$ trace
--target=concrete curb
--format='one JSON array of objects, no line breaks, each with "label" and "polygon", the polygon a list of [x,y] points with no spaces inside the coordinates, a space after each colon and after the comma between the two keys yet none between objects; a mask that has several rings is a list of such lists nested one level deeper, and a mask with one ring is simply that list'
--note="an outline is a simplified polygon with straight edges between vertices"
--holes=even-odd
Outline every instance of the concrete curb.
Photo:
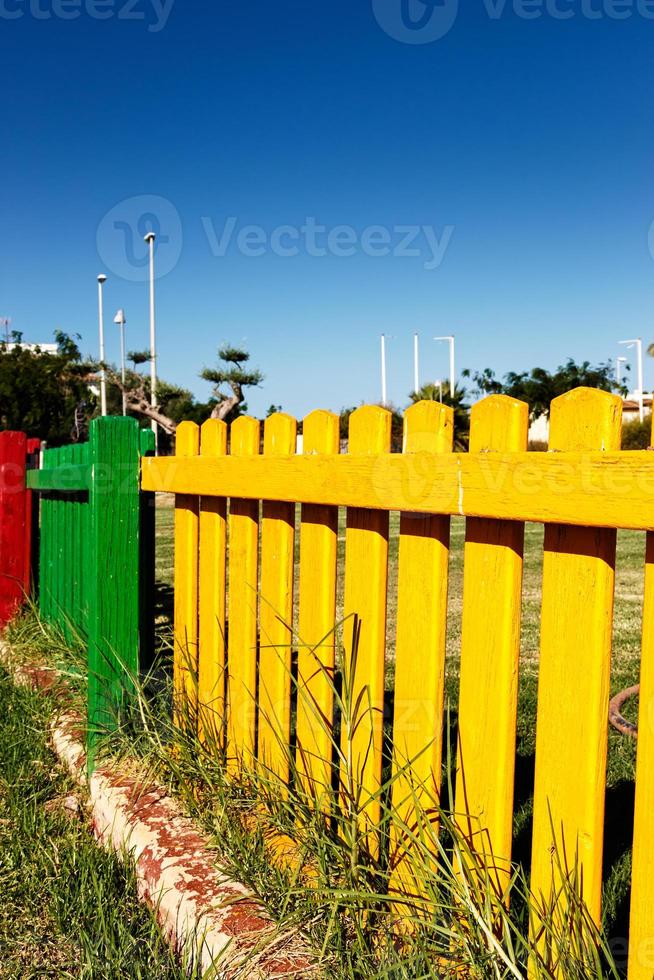
[{"label": "concrete curb", "polygon": [[[107,766],[98,767],[89,780],[86,776],[86,755],[82,737],[83,722],[79,715],[69,710],[52,719],[51,740],[56,755],[78,782],[88,789],[93,833],[98,840],[121,855],[128,854],[134,864],[139,897],[155,911],[161,928],[176,950],[201,967],[208,977],[231,979],[246,976],[264,980],[292,976],[300,978],[316,976],[316,966],[297,932],[283,935],[249,888],[223,873],[206,837],[161,787]],[[0,644],[0,658],[18,684],[44,690],[62,682],[55,670],[14,665],[7,644]]]}]

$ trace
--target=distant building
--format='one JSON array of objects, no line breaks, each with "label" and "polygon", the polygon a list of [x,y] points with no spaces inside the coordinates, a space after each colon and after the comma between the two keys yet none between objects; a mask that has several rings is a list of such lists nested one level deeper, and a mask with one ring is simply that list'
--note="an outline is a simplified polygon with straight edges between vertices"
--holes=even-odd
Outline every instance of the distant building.
[{"label": "distant building", "polygon": [[544,414],[535,418],[530,424],[528,432],[528,442],[542,442],[547,443],[549,439],[549,418]]},{"label": "distant building", "polygon": [[[629,422],[639,418],[639,402],[635,393],[631,393],[626,399],[623,399],[623,422]],[[643,401],[644,411],[647,416],[652,413],[652,395],[645,395]]]},{"label": "distant building", "polygon": [[55,343],[44,343],[40,344],[19,342],[21,343],[10,342],[2,344],[9,353],[15,349],[23,349],[36,352],[51,354],[56,354],[58,351],[58,345]]}]

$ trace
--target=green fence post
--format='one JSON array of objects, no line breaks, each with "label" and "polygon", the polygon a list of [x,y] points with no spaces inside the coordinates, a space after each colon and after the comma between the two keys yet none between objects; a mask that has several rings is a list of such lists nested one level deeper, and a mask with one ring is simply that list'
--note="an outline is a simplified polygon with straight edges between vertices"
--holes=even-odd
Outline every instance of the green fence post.
[{"label": "green fence post", "polygon": [[93,772],[98,737],[104,732],[115,730],[122,710],[134,692],[134,680],[139,674],[139,659],[145,602],[143,580],[147,560],[141,554],[141,505],[139,487],[140,432],[136,419],[119,417],[104,417],[91,422],[89,438],[89,462],[93,465],[89,495],[91,535],[88,575],[89,610],[88,615],[88,769]]},{"label": "green fence post", "polygon": [[[152,667],[154,659],[155,577],[155,493],[140,491],[140,553],[141,557],[140,574],[141,598],[141,614],[140,661],[142,670],[147,671]],[[154,455],[156,447],[155,435],[152,429],[140,429],[140,453],[142,457]]]}]

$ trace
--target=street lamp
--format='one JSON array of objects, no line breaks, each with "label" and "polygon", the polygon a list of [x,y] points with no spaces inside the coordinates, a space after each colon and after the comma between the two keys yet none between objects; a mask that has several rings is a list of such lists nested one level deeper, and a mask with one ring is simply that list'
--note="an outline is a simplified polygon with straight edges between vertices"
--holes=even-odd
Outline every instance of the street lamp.
[{"label": "street lamp", "polygon": [[120,326],[121,359],[122,400],[122,413],[124,417],[127,413],[125,385],[126,383],[125,358],[125,329],[126,317],[123,309],[119,309],[114,319],[114,323]]},{"label": "street lamp", "polygon": [[381,337],[381,379],[382,401],[382,405],[386,407],[387,401],[387,376],[386,353],[386,336],[382,332]]},{"label": "street lamp", "polygon": [[637,355],[638,391],[639,413],[640,422],[644,421],[644,403],[643,380],[643,364],[642,337],[630,340],[620,341],[618,345],[623,345],[629,348],[636,347]]},{"label": "street lamp", "polygon": [[105,360],[104,325],[103,298],[103,286],[107,279],[107,275],[101,274],[97,276],[98,288],[98,309],[99,331],[99,356],[101,364],[100,386],[101,404],[101,414],[104,418],[107,414],[106,375],[104,366]]},{"label": "street lamp", "polygon": [[416,394],[419,390],[419,336],[417,332],[414,335],[414,391]]},{"label": "street lamp", "polygon": [[[154,410],[157,406],[156,389],[157,380],[156,375],[156,333],[155,320],[154,261],[155,243],[156,237],[154,232],[149,232],[144,239],[149,248],[149,290],[150,312],[150,361],[151,383],[151,405]],[[151,426],[155,440],[155,455],[157,450],[158,438],[158,430],[156,420],[151,420]]]},{"label": "street lamp", "polygon": [[455,380],[455,338],[452,334],[447,336],[441,336],[432,338],[436,341],[445,341],[449,343],[450,375],[450,397],[454,398]]}]

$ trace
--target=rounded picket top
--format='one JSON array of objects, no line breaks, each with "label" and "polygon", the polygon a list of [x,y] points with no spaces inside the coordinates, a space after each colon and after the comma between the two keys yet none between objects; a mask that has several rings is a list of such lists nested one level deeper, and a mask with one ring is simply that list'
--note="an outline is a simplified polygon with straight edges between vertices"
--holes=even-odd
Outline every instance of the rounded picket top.
[{"label": "rounded picket top", "polygon": [[176,456],[193,456],[198,455],[200,443],[200,431],[198,426],[195,422],[186,420],[182,422],[178,425],[175,433],[176,439],[175,447],[176,451]]},{"label": "rounded picket top", "polygon": [[297,420],[288,414],[281,412],[277,412],[269,416],[264,423],[264,454],[280,456],[294,455],[296,451],[297,439]]},{"label": "rounded picket top", "polygon": [[392,415],[390,411],[378,405],[367,405],[358,408],[352,412],[349,421],[349,436],[348,449],[349,453],[370,454],[390,451]]},{"label": "rounded picket top", "polygon": [[319,409],[313,411],[303,419],[303,454],[320,453],[335,455],[339,453],[340,447],[340,419],[336,414],[326,410]]},{"label": "rounded picket top", "polygon": [[434,453],[452,451],[454,431],[454,415],[452,407],[433,400],[421,400],[408,407],[404,413],[403,428],[403,453],[429,452]]},{"label": "rounded picket top", "polygon": [[257,419],[247,416],[240,416],[231,424],[230,431],[230,450],[232,455],[254,455],[259,453],[260,437],[260,423]]},{"label": "rounded picket top", "polygon": [[527,449],[529,424],[529,407],[527,403],[507,395],[492,394],[473,405],[470,416],[470,437],[469,448],[470,452],[496,451],[501,452],[522,451]]},{"label": "rounded picket top", "polygon": [[585,387],[578,387],[559,396],[552,401],[550,409],[550,425],[549,450],[582,451],[618,451],[621,445],[622,413],[622,397],[606,391]]},{"label": "rounded picket top", "polygon": [[201,425],[201,451],[202,455],[216,456],[225,455],[227,450],[227,442],[228,426],[223,420],[217,419],[208,419]]}]

